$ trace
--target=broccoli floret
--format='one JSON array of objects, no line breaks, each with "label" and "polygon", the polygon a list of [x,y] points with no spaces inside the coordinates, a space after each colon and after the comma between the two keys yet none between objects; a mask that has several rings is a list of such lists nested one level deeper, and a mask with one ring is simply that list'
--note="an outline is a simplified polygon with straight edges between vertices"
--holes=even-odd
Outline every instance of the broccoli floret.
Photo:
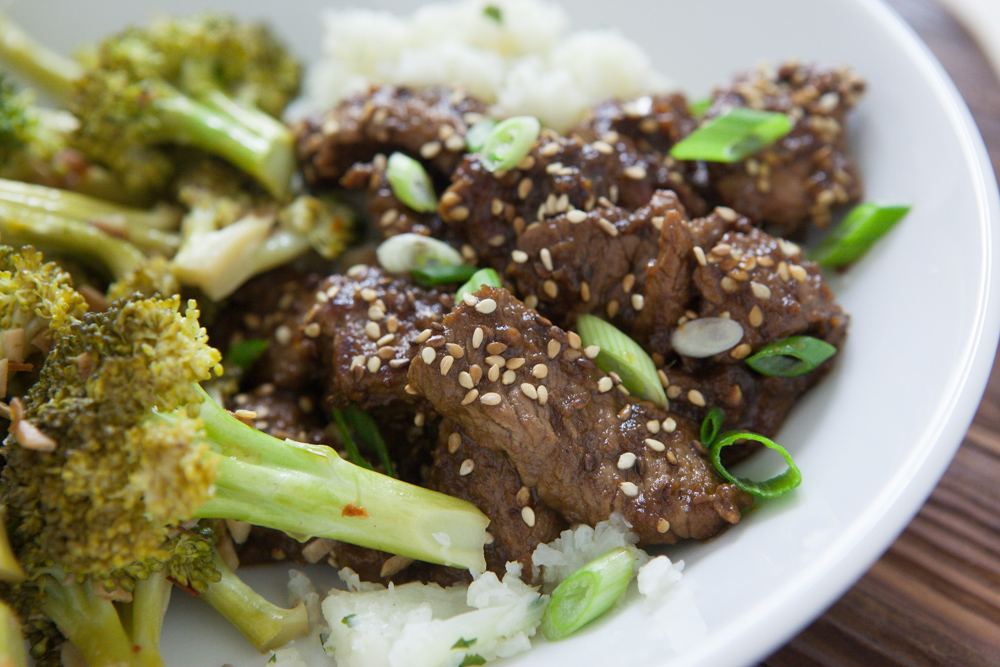
[{"label": "broccoli floret", "polygon": [[[11,402],[12,427],[3,449],[6,464],[0,476],[0,501],[8,508],[12,542],[37,592],[31,599],[74,644],[102,636],[101,645],[113,642],[120,625],[126,637],[134,624],[113,615],[100,591],[133,590],[160,566],[178,577],[176,538],[187,522],[196,519],[231,519],[278,529],[303,539],[314,536],[340,540],[427,561],[483,570],[486,517],[470,503],[388,478],[345,462],[330,448],[277,439],[242,423],[206,395],[197,383],[217,372],[220,356],[208,343],[193,301],[182,311],[179,297],[167,299],[134,297],[112,303],[106,311],[85,313],[61,327],[38,379],[23,397]],[[213,604],[237,625],[260,629],[253,604],[230,592],[219,592]],[[291,614],[255,640],[270,644],[286,636],[285,623],[301,628],[301,615]],[[217,582],[204,575],[205,595],[217,585],[234,585],[213,559]],[[188,572],[205,573],[200,560],[187,558]]]},{"label": "broccoli floret", "polygon": [[7,19],[0,19],[0,30],[21,33],[15,43],[0,42],[0,59],[64,103],[81,122],[72,142],[85,154],[103,162],[136,190],[148,185],[164,186],[173,174],[173,161],[161,145],[187,145],[221,157],[252,176],[276,197],[286,196],[295,164],[292,133],[289,128],[261,108],[277,113],[298,86],[299,65],[264,27],[243,25],[228,17],[206,15],[189,19],[165,19],[147,28],[132,27],[97,44],[74,62],[32,41]]}]

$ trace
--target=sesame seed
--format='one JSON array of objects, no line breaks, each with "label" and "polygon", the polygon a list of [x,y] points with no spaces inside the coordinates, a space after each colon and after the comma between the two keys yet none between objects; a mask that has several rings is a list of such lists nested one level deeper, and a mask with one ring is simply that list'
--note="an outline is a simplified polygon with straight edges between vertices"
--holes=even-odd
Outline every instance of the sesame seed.
[{"label": "sesame seed", "polygon": [[597,357],[602,349],[597,345],[591,345],[584,348],[584,354],[588,359],[592,359]]},{"label": "sesame seed", "polygon": [[530,527],[534,527],[536,519],[535,514],[531,507],[526,506],[521,509],[521,515],[522,519],[526,525]]},{"label": "sesame seed", "polygon": [[518,185],[517,192],[519,198],[523,200],[527,198],[533,188],[533,182],[529,178],[525,177],[520,181]]},{"label": "sesame seed", "polygon": [[495,382],[499,380],[500,374],[500,366],[497,364],[493,364],[487,372],[487,377],[490,382]]},{"label": "sesame seed", "polygon": [[303,330],[304,335],[310,338],[315,338],[319,336],[321,332],[321,327],[319,323],[315,322],[311,322],[304,327]]},{"label": "sesame seed", "polygon": [[365,287],[360,290],[359,294],[362,299],[366,302],[370,303],[375,301],[378,297],[377,291],[369,287]]},{"label": "sesame seed", "polygon": [[415,388],[413,388],[408,382],[404,387],[404,391],[408,394],[413,395],[417,395],[418,393]]},{"label": "sesame seed", "polygon": [[536,389],[532,384],[525,382],[520,385],[520,389],[524,395],[533,400],[537,400],[538,396],[538,393]]},{"label": "sesame seed", "polygon": [[497,306],[496,301],[491,298],[486,298],[476,304],[475,309],[479,312],[485,314],[491,314],[496,310]]},{"label": "sesame seed", "polygon": [[516,374],[513,370],[505,370],[501,378],[501,380],[503,385],[509,385],[513,384],[516,380]]},{"label": "sesame seed", "polygon": [[369,320],[376,321],[380,321],[385,317],[385,313],[384,309],[377,305],[372,305],[368,310],[367,315]]},{"label": "sesame seed", "polygon": [[618,231],[614,224],[605,218],[602,217],[598,219],[598,224],[605,233],[612,237],[616,237],[618,235]]},{"label": "sesame seed", "polygon": [[461,386],[466,389],[471,389],[474,385],[471,375],[466,371],[462,371],[459,375],[458,381]]},{"label": "sesame seed", "polygon": [[707,266],[707,261],[705,253],[703,249],[699,246],[695,246],[693,250],[697,261],[699,265],[703,266]]},{"label": "sesame seed", "polygon": [[550,142],[543,146],[540,150],[540,154],[544,157],[552,157],[559,153],[561,149],[560,145],[556,142]]},{"label": "sesame seed", "polygon": [[653,226],[656,230],[662,230],[665,223],[665,218],[662,216],[653,216],[650,221]]},{"label": "sesame seed", "polygon": [[644,296],[640,294],[633,294],[631,298],[631,303],[634,310],[639,311],[643,310],[644,304]]},{"label": "sesame seed", "polygon": [[678,461],[676,454],[672,451],[668,451],[665,456],[665,457],[669,464],[673,465],[677,465]]},{"label": "sesame seed", "polygon": [[515,503],[519,506],[526,506],[531,499],[531,493],[527,486],[521,486],[516,493],[515,498]]},{"label": "sesame seed", "polygon": [[634,274],[628,273],[622,280],[622,287],[623,291],[630,293],[635,284],[636,279]]},{"label": "sesame seed", "polygon": [[682,392],[682,388],[678,385],[672,385],[665,388],[668,399],[672,399],[676,398],[680,396]]},{"label": "sesame seed", "polygon": [[514,262],[520,264],[527,262],[529,258],[528,254],[522,250],[513,250],[511,253],[511,257]]},{"label": "sesame seed", "polygon": [[551,272],[554,268],[551,253],[548,248],[542,248],[540,252],[540,258],[543,265],[546,269]]},{"label": "sesame seed", "polygon": [[658,452],[661,452],[665,450],[665,446],[663,442],[657,439],[652,438],[648,438],[643,442],[651,449]]},{"label": "sesame seed", "polygon": [[613,388],[614,384],[610,377],[605,376],[600,379],[597,384],[598,390],[601,393],[605,393],[609,391]]},{"label": "sesame seed", "polygon": [[[388,364],[390,368],[397,369],[407,366],[412,361],[408,358],[391,359],[391,356],[395,355],[395,349],[387,347],[379,351],[380,358],[389,359]],[[383,350],[388,351],[388,354],[382,354]]]},{"label": "sesame seed", "polygon": [[651,420],[646,423],[647,430],[651,433],[656,434],[660,431],[660,423],[656,420]]},{"label": "sesame seed", "polygon": [[808,274],[806,269],[799,265],[793,264],[789,266],[789,272],[792,277],[796,280],[802,282],[808,279]]},{"label": "sesame seed", "polygon": [[425,329],[414,338],[414,342],[418,344],[422,344],[431,337],[432,333],[431,329]]},{"label": "sesame seed", "polygon": [[620,306],[619,302],[617,300],[613,300],[608,303],[606,308],[606,312],[609,318],[614,318],[617,314],[619,312]]},{"label": "sesame seed", "polygon": [[784,255],[789,257],[800,254],[801,250],[799,246],[793,242],[778,238],[778,245],[781,251]]},{"label": "sesame seed", "polygon": [[467,405],[474,401],[479,395],[479,391],[474,388],[469,390],[461,402],[461,405]]},{"label": "sesame seed", "polygon": [[624,175],[629,178],[635,180],[641,180],[646,178],[647,172],[643,166],[637,164],[629,167],[624,170]]},{"label": "sesame seed", "polygon": [[578,209],[572,209],[566,213],[566,218],[570,223],[577,224],[582,222],[586,220],[587,216],[586,212]]},{"label": "sesame seed", "polygon": [[741,343],[731,350],[730,353],[731,358],[736,359],[742,359],[748,356],[752,350],[751,346],[746,343]]},{"label": "sesame seed", "polygon": [[465,353],[464,349],[460,346],[454,343],[447,343],[446,346],[447,352],[456,358],[456,359],[460,359],[464,357]]},{"label": "sesame seed", "polygon": [[469,306],[477,306],[479,302],[479,298],[470,293],[463,294],[463,303]]},{"label": "sesame seed", "polygon": [[582,282],[580,288],[580,293],[581,299],[585,302],[589,302],[591,297],[591,290],[588,282]]},{"label": "sesame seed", "polygon": [[419,152],[421,156],[426,159],[430,159],[435,157],[442,151],[442,144],[437,141],[430,141],[425,143],[420,147]]},{"label": "sesame seed", "polygon": [[661,383],[664,388],[668,387],[670,383],[665,373],[662,369],[657,369],[657,375]]},{"label": "sesame seed", "polygon": [[465,476],[469,475],[473,471],[475,467],[475,462],[471,459],[465,459],[461,464],[459,470],[460,476]]},{"label": "sesame seed", "polygon": [[544,379],[548,374],[548,367],[544,364],[536,364],[532,369],[532,373],[533,377],[540,379]]},{"label": "sesame seed", "polygon": [[547,345],[547,354],[550,359],[554,359],[558,355],[561,350],[561,345],[556,339],[551,339]]},{"label": "sesame seed", "polygon": [[622,482],[619,486],[621,490],[626,496],[630,497],[634,497],[638,495],[638,487],[634,483],[625,481],[627,482]]},{"label": "sesame seed", "polygon": [[474,332],[472,338],[472,342],[473,348],[478,349],[482,343],[484,338],[484,332],[481,327],[477,327]]},{"label": "sesame seed", "polygon": [[485,360],[487,364],[500,366],[501,368],[506,366],[506,359],[499,355],[491,355],[487,356]]},{"label": "sesame seed", "polygon": [[543,286],[543,290],[548,297],[552,298],[556,298],[558,294],[558,286],[553,280],[549,279],[544,281]]},{"label": "sesame seed", "polygon": [[522,357],[516,357],[510,359],[506,361],[506,368],[513,370],[518,370],[525,364],[526,360]]},{"label": "sesame seed", "polygon": [[352,266],[346,271],[346,275],[351,278],[360,278],[367,270],[367,265],[361,264],[357,264]]},{"label": "sesame seed", "polygon": [[469,369],[469,373],[473,383],[473,385],[477,385],[481,379],[483,372],[481,367],[477,364],[473,364]]},{"label": "sesame seed", "polygon": [[423,427],[427,418],[423,412],[419,412],[414,415],[413,421],[415,426],[419,427]]},{"label": "sesame seed", "polygon": [[436,350],[430,347],[424,347],[421,352],[421,359],[427,364],[432,363],[436,357]]},{"label": "sesame seed", "polygon": [[320,291],[316,292],[315,296],[315,300],[320,303],[324,303],[328,302],[330,298],[325,291]]},{"label": "sesame seed", "polygon": [[465,206],[456,206],[447,211],[447,219],[460,222],[467,220],[469,218],[470,212],[469,208]]},{"label": "sesame seed", "polygon": [[748,321],[751,326],[755,328],[760,327],[763,322],[763,313],[759,306],[755,306],[751,310],[748,316]]},{"label": "sesame seed", "polygon": [[286,325],[281,325],[275,329],[274,334],[275,340],[281,345],[287,345],[291,342],[293,335],[291,328]]},{"label": "sesame seed", "polygon": [[598,152],[603,154],[608,155],[612,154],[614,150],[612,146],[608,143],[604,141],[599,140],[592,143],[593,148]]},{"label": "sesame seed", "polygon": [[658,532],[662,534],[668,532],[671,526],[669,521],[662,518],[658,520],[656,528]]},{"label": "sesame seed", "polygon": [[363,365],[365,361],[365,355],[357,355],[353,357],[349,368],[350,371],[353,371],[354,369]]},{"label": "sesame seed", "polygon": [[706,401],[702,393],[695,389],[693,389],[688,392],[687,397],[690,402],[695,405],[700,407],[704,407],[706,405]]},{"label": "sesame seed", "polygon": [[487,244],[492,247],[497,248],[505,244],[506,242],[506,237],[503,233],[499,233],[490,237],[487,241]]},{"label": "sesame seed", "polygon": [[537,390],[538,400],[541,405],[546,405],[549,395],[546,385],[538,385]]},{"label": "sesame seed", "polygon": [[498,355],[502,353],[507,350],[508,346],[502,342],[496,341],[492,341],[486,345],[486,351],[491,355]]},{"label": "sesame seed", "polygon": [[533,309],[537,307],[538,303],[538,299],[536,295],[532,294],[528,294],[523,300],[526,307]]},{"label": "sesame seed", "polygon": [[484,405],[491,406],[495,406],[500,404],[502,400],[501,394],[494,392],[488,392],[490,393],[483,394],[480,398],[480,402]]},{"label": "sesame seed", "polygon": [[578,334],[571,331],[567,333],[567,341],[572,349],[580,349],[582,344],[582,340]]},{"label": "sesame seed", "polygon": [[373,356],[368,358],[366,365],[368,371],[372,373],[376,373],[380,369],[381,365],[381,360],[378,356]]},{"label": "sesame seed", "polygon": [[676,430],[677,424],[675,419],[671,417],[667,417],[662,423],[664,431],[669,432],[673,432]]},{"label": "sesame seed", "polygon": [[723,277],[720,281],[720,286],[724,291],[729,292],[734,292],[739,288],[738,283],[734,279],[727,275]]},{"label": "sesame seed", "polygon": [[623,470],[631,469],[635,465],[636,459],[636,454],[629,452],[625,452],[618,458],[617,465],[618,469]]},{"label": "sesame seed", "polygon": [[454,453],[458,450],[461,445],[462,441],[462,437],[460,433],[456,432],[452,432],[449,436],[447,444],[448,449],[449,453]]},{"label": "sesame seed", "polygon": [[771,292],[770,288],[762,283],[751,281],[750,285],[752,293],[759,299],[766,300],[771,297]]},{"label": "sesame seed", "polygon": [[455,358],[449,355],[442,356],[440,367],[440,371],[442,376],[446,376],[454,364]]},{"label": "sesame seed", "polygon": [[370,321],[365,324],[364,330],[366,334],[370,339],[375,340],[379,339],[382,335],[381,330],[377,322]]}]

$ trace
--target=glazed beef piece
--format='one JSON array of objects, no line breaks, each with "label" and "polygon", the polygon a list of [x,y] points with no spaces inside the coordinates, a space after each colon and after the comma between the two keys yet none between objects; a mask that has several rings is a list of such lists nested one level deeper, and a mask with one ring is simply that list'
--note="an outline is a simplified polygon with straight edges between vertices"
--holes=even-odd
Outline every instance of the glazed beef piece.
[{"label": "glazed beef piece", "polygon": [[617,152],[637,152],[646,158],[648,177],[655,187],[675,191],[692,217],[706,215],[714,196],[708,186],[708,170],[704,163],[673,160],[669,154],[671,147],[696,129],[699,122],[692,116],[686,98],[680,94],[661,94],[623,100],[613,99],[597,104],[571,132],[590,142],[598,141],[611,146]]},{"label": "glazed beef piece", "polygon": [[415,233],[440,238],[444,235],[445,227],[437,213],[423,213],[413,210],[398,199],[394,193],[386,175],[387,157],[379,153],[371,162],[354,164],[340,180],[341,185],[350,190],[360,190],[366,193],[364,204],[367,215],[381,240],[402,233]]},{"label": "glazed beef piece", "polygon": [[353,165],[372,161],[377,154],[388,155],[395,151],[401,151],[416,159],[422,159],[439,177],[451,174],[466,152],[465,135],[470,126],[482,119],[485,109],[484,104],[460,90],[446,87],[428,87],[416,89],[388,85],[374,88],[370,92],[349,98],[321,118],[302,121],[295,127],[298,159],[306,182],[310,187],[334,187]]},{"label": "glazed beef piece", "polygon": [[457,235],[474,249],[479,261],[500,270],[507,264],[516,238],[534,223],[575,210],[590,211],[599,206],[620,206],[626,209],[638,208],[648,202],[654,190],[647,176],[646,161],[634,151],[616,154],[611,146],[601,142],[589,143],[577,137],[563,137],[544,129],[540,137],[520,164],[511,170],[490,172],[485,169],[478,154],[469,154],[455,172],[452,183],[440,198],[439,211],[445,223],[455,228]]},{"label": "glazed beef piece", "polygon": [[710,165],[710,183],[721,202],[760,224],[775,225],[782,236],[790,236],[808,222],[823,227],[830,221],[831,210],[861,200],[862,185],[855,163],[847,154],[846,117],[864,91],[865,83],[855,72],[845,68],[831,70],[789,62],[775,72],[761,71],[738,76],[727,86],[715,92],[706,119],[722,114],[731,107],[747,107],[790,114],[794,121],[793,129],[788,135],[744,161],[730,165],[719,163]]},{"label": "glazed beef piece", "polygon": [[472,502],[490,518],[489,530],[492,540],[484,549],[488,568],[501,576],[508,561],[517,561],[525,565],[524,572],[530,572],[530,557],[537,545],[554,540],[569,525],[560,515],[541,501],[536,493],[524,484],[505,452],[481,446],[473,440],[455,423],[445,420],[441,426],[439,443],[433,454],[433,464],[428,472],[427,487]]},{"label": "glazed beef piece", "polygon": [[314,363],[322,369],[324,381],[322,395],[323,405],[341,408],[354,404],[364,411],[397,407],[410,415],[420,409],[417,397],[405,390],[408,365],[421,344],[435,344],[428,327],[437,322],[453,307],[453,296],[443,291],[418,287],[405,278],[393,277],[377,267],[358,265],[349,270],[347,275],[332,275],[320,283],[315,293],[314,306],[300,319],[299,326],[304,335],[315,339],[318,352]]},{"label": "glazed beef piece", "polygon": [[[751,497],[720,479],[699,450],[697,425],[646,403],[632,402],[612,378],[599,371],[581,348],[578,336],[558,328],[504,290],[485,287],[455,308],[444,320],[443,338],[463,351],[460,357],[439,355],[439,348],[424,346],[408,371],[411,387],[428,399],[436,411],[459,426],[478,446],[504,452],[530,492],[569,521],[596,524],[618,510],[630,523],[643,544],[672,543],[681,538],[707,539],[739,519],[741,510],[751,505]],[[476,449],[466,457],[476,466]]]}]

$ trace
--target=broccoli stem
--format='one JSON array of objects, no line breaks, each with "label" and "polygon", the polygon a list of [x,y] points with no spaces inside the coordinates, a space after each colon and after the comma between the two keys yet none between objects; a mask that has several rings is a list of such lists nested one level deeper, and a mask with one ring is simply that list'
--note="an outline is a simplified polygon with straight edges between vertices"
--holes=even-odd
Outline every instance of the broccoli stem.
[{"label": "broccoli stem", "polygon": [[16,614],[6,604],[0,603],[0,666],[7,667],[28,667],[27,654],[24,639],[21,632],[21,624]]},{"label": "broccoli stem", "polygon": [[111,234],[122,238],[145,250],[170,255],[176,251],[180,243],[178,234],[169,232],[180,224],[180,212],[170,207],[159,207],[148,210],[130,208],[66,190],[5,179],[0,179],[0,212],[9,217],[18,217],[24,222],[43,220],[51,216],[87,223]]},{"label": "broccoli stem", "polygon": [[133,597],[132,602],[122,607],[120,614],[125,628],[132,641],[134,648],[134,664],[138,667],[163,667],[164,662],[159,649],[164,617],[173,587],[167,577],[167,568],[151,574],[146,579],[137,581],[132,592]]},{"label": "broccoli stem", "polygon": [[61,575],[62,583],[53,576],[44,575],[41,583],[43,599],[41,609],[57,626],[62,633],[79,651],[88,667],[134,666],[133,644],[122,624],[114,603],[95,594],[89,582],[77,584]]},{"label": "broccoli stem", "polygon": [[313,536],[325,537],[430,562],[485,571],[484,549],[488,519],[469,502],[409,484],[357,466],[342,459],[329,447],[279,440],[242,423],[203,393],[200,417],[204,420],[206,436],[221,457],[215,484],[215,495],[196,512],[199,518],[229,518],[278,529],[303,539]]},{"label": "broccoli stem", "polygon": [[30,81],[61,103],[66,101],[72,96],[76,81],[82,76],[82,70],[76,62],[40,44],[12,21],[4,14],[0,12],[0,61],[24,78]]},{"label": "broccoli stem", "polygon": [[130,243],[107,234],[88,224],[65,218],[20,204],[10,204],[0,200],[0,236],[6,244],[16,247],[32,244],[40,249],[70,254],[93,266],[102,268],[115,279],[120,280],[144,265],[147,260],[141,251]]},{"label": "broccoli stem", "polygon": [[153,104],[161,125],[159,133],[165,141],[186,142],[228,161],[257,179],[271,194],[279,198],[287,195],[295,165],[292,131],[279,121],[265,114],[242,107],[216,90],[197,101],[164,82],[156,82]]},{"label": "broccoli stem", "polygon": [[309,621],[306,607],[301,604],[286,609],[270,603],[241,580],[224,562],[216,551],[214,560],[216,569],[222,577],[218,582],[209,583],[207,589],[200,593],[200,597],[222,615],[235,627],[261,652],[276,649],[299,637],[305,636],[309,630]]}]

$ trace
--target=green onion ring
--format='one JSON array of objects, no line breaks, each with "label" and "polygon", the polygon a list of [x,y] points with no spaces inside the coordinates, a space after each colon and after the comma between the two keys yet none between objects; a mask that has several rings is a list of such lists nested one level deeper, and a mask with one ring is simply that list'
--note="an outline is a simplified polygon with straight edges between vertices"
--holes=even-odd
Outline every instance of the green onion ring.
[{"label": "green onion ring", "polygon": [[669,155],[680,160],[698,160],[729,163],[739,161],[787,135],[793,127],[791,119],[785,114],[742,107],[736,107],[721,115],[714,117],[672,147]]},{"label": "green onion ring", "polygon": [[632,578],[634,556],[627,548],[619,547],[583,566],[568,577],[554,590],[542,619],[541,628],[544,636],[551,641],[562,639],[572,634],[591,621],[607,612],[617,601],[626,590]]},{"label": "green onion ring", "polygon": [[[723,477],[741,489],[756,497],[763,498],[772,498],[780,496],[799,486],[801,482],[801,473],[791,456],[784,448],[764,436],[749,432],[727,432],[718,437],[712,444],[709,450],[709,458],[716,471]],[[770,479],[759,482],[745,478],[738,478],[727,470],[720,461],[720,453],[722,448],[736,443],[742,440],[751,440],[762,443],[766,447],[779,453],[784,459],[788,467],[786,471]]]},{"label": "green onion ring", "polygon": [[722,409],[718,407],[713,407],[703,420],[700,431],[700,439],[702,444],[706,447],[710,447],[717,437],[724,421],[725,415]]},{"label": "green onion ring", "polygon": [[825,267],[844,267],[856,261],[910,211],[910,205],[886,205],[869,202],[854,207],[835,228],[810,254],[809,258]]},{"label": "green onion ring", "polygon": [[476,271],[456,292],[456,301],[461,301],[466,294],[471,294],[486,286],[497,288],[502,287],[502,283],[498,273],[493,268],[484,268]]},{"label": "green onion ring", "polygon": [[601,349],[594,361],[600,369],[607,373],[614,372],[621,378],[622,385],[633,395],[661,406],[667,405],[666,395],[658,375],[656,366],[648,354],[632,339],[610,323],[590,314],[581,314],[577,319],[577,331],[585,348],[595,344]]},{"label": "green onion ring", "polygon": [[466,145],[468,152],[476,152],[481,150],[490,134],[497,124],[496,120],[490,119],[484,119],[471,126],[467,131],[465,137]]},{"label": "green onion ring", "polygon": [[415,211],[427,213],[436,211],[437,205],[437,200],[432,183],[429,176],[421,163],[403,153],[395,152],[388,159],[386,170],[386,175],[393,193],[402,203]]},{"label": "green onion ring", "polygon": [[762,375],[778,377],[792,377],[804,374],[813,370],[836,353],[838,348],[822,340],[809,336],[800,335],[787,338],[764,347],[746,360],[747,365]]},{"label": "green onion ring", "polygon": [[541,125],[537,118],[530,116],[515,116],[504,120],[497,124],[487,137],[481,151],[481,159],[484,169],[490,172],[505,171],[513,168],[523,160],[539,136]]}]

